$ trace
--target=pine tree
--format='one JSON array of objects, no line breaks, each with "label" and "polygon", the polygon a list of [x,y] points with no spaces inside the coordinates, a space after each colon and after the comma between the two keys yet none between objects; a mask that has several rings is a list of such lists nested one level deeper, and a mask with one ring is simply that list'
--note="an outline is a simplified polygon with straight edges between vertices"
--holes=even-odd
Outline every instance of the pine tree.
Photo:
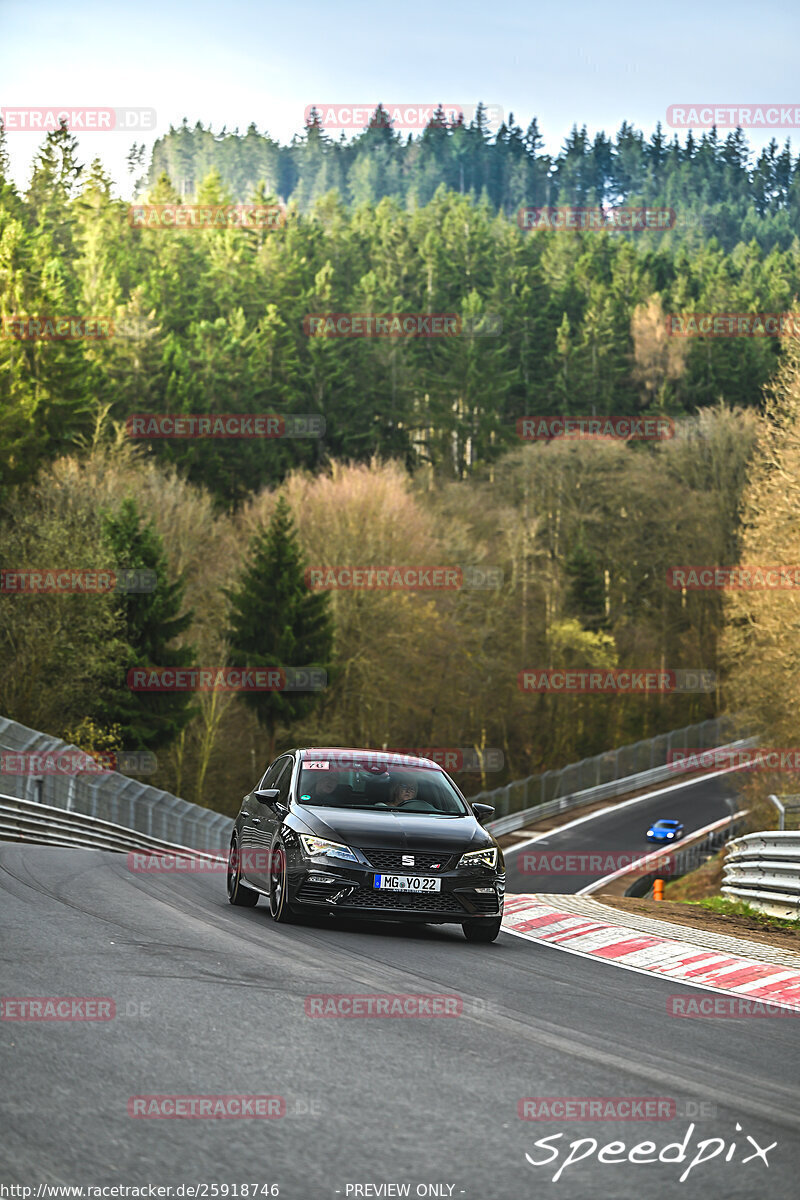
[{"label": "pine tree", "polygon": [[[251,542],[249,562],[241,578],[238,589],[228,593],[231,604],[229,639],[231,647],[230,660],[234,666],[291,668],[314,667],[329,671],[333,645],[333,634],[328,594],[308,591],[304,575],[304,564],[289,505],[281,495],[268,528],[258,531]],[[261,692],[244,691],[241,698],[255,713],[268,735],[270,761],[274,756],[278,725],[288,725],[309,713],[321,698],[322,692],[277,690]]]},{"label": "pine tree", "polygon": [[105,698],[97,714],[106,725],[120,724],[125,750],[154,749],[170,744],[195,714],[191,694],[184,692],[142,692],[129,690],[126,673],[136,667],[187,667],[193,663],[192,646],[174,646],[175,641],[192,623],[192,612],[182,612],[184,588],[181,580],[170,580],[162,541],[152,522],[143,524],[135,502],[127,498],[116,513],[105,514],[104,534],[114,553],[117,570],[151,571],[156,578],[153,591],[120,591],[115,598],[122,617],[122,634],[128,645],[124,679],[114,694]]},{"label": "pine tree", "polygon": [[605,608],[605,594],[603,577],[594,554],[586,544],[582,527],[578,538],[565,563],[565,571],[569,578],[567,605],[569,615],[577,617],[585,629],[597,631],[604,627],[607,623]]}]

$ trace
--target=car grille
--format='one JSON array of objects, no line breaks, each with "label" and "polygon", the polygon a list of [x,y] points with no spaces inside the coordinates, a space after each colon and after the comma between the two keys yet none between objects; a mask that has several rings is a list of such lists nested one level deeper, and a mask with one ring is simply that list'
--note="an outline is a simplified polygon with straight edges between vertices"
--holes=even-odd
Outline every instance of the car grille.
[{"label": "car grille", "polygon": [[453,893],[428,893],[424,894],[392,892],[378,889],[358,888],[336,907],[340,909],[351,906],[384,909],[465,913],[465,910]]},{"label": "car grille", "polygon": [[[438,868],[443,871],[449,869],[452,863],[454,856],[441,851],[437,852],[423,851],[407,851],[388,849],[362,849],[362,853],[366,856],[374,867],[381,871],[396,871],[403,873],[410,871],[429,870],[433,868],[433,864],[440,864]],[[402,860],[403,854],[414,856],[414,867],[409,867],[403,864]]]}]

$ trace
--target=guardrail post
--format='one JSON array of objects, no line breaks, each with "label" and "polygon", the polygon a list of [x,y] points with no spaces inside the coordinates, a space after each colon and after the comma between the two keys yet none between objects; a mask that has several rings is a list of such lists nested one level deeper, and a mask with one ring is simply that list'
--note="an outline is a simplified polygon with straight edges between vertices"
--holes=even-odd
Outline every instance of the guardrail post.
[{"label": "guardrail post", "polygon": [[779,810],[779,830],[784,832],[785,826],[785,814],[786,810],[783,804],[776,795],[770,794],[767,799]]}]

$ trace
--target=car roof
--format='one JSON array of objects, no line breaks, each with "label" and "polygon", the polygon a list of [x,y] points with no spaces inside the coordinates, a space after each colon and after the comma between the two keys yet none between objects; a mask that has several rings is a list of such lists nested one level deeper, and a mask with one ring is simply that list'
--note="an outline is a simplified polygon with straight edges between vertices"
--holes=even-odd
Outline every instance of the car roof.
[{"label": "car roof", "polygon": [[678,820],[672,819],[659,819],[654,823],[661,825],[678,825],[682,823]]},{"label": "car roof", "polygon": [[397,767],[401,766],[441,770],[442,766],[431,759],[399,751],[386,751],[364,748],[328,747],[304,747],[294,751],[302,761],[308,759],[325,760],[354,757],[360,761],[366,760],[373,763]]}]

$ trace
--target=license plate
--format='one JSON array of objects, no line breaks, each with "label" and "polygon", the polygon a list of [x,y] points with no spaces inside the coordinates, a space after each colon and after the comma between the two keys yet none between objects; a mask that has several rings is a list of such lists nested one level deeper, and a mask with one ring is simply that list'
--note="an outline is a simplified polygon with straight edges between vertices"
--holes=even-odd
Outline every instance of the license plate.
[{"label": "license plate", "polygon": [[441,890],[441,879],[436,877],[429,877],[402,875],[393,875],[375,874],[374,887],[381,890],[417,892],[437,892]]}]

